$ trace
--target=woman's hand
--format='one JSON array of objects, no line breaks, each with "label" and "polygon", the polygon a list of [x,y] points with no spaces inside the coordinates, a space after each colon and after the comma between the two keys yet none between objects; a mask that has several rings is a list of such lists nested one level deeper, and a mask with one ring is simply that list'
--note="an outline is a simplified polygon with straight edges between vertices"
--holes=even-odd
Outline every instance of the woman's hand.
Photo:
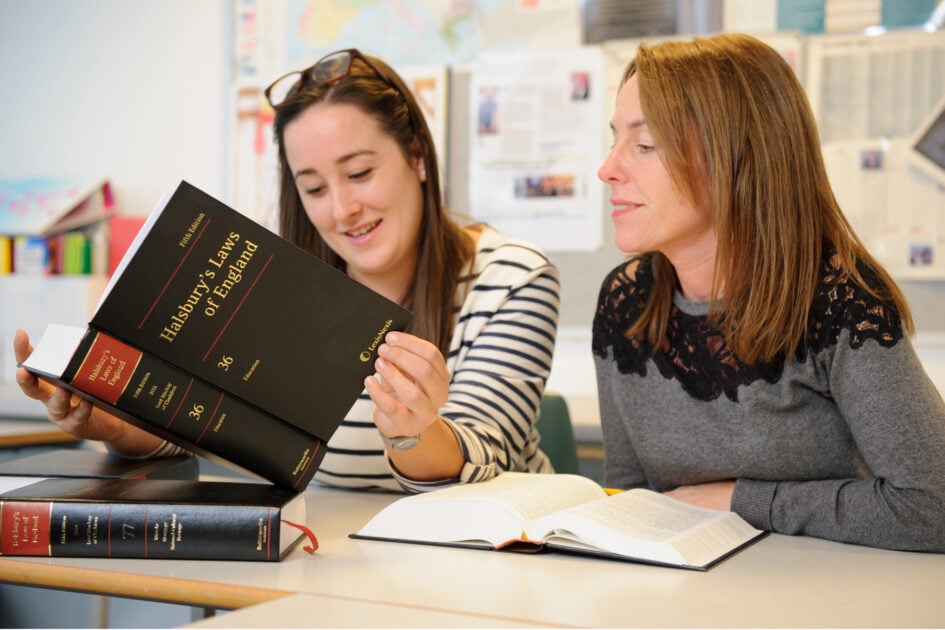
[{"label": "woman's hand", "polygon": [[736,481],[732,480],[685,486],[681,486],[665,493],[666,495],[696,506],[723,511],[731,511],[731,503]]},{"label": "woman's hand", "polygon": [[[65,432],[78,438],[105,441],[113,451],[129,455],[142,455],[151,452],[161,444],[161,439],[135,427],[114,416],[94,407],[86,400],[74,396],[66,389],[54,386],[39,379],[23,367],[16,370],[16,381],[22,391],[29,397],[39,401],[45,405],[48,419]],[[33,352],[27,333],[19,329],[14,336],[14,351],[17,362],[25,361]]]},{"label": "woman's hand", "polygon": [[375,422],[384,436],[417,435],[438,419],[439,410],[447,399],[450,376],[442,354],[433,344],[410,334],[396,332],[387,334],[384,342],[379,348],[375,367],[382,380],[370,378],[365,382],[368,392],[376,406]]},{"label": "woman's hand", "polygon": [[464,464],[455,435],[439,415],[439,409],[447,402],[450,377],[444,357],[434,345],[413,335],[400,332],[388,333],[379,349],[375,366],[379,379],[373,375],[365,379],[365,387],[375,406],[374,421],[382,435],[390,437],[424,434],[419,444],[408,451],[390,451],[391,460],[401,474],[416,480],[432,480],[456,477]]}]

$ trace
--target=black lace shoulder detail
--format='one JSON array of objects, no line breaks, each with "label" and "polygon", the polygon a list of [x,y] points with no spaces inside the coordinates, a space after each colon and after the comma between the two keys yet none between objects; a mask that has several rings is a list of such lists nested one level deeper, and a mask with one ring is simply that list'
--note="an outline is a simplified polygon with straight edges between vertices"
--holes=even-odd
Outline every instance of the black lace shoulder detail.
[{"label": "black lace shoulder detail", "polygon": [[[640,316],[653,288],[654,279],[651,257],[641,257],[638,262],[620,266],[609,274],[602,287],[594,322],[592,338],[592,350],[599,356],[606,356],[607,348],[612,348],[614,359],[620,372],[645,376],[647,372],[647,359],[652,358],[662,377],[677,379],[689,395],[698,400],[713,400],[723,393],[731,400],[737,401],[738,387],[762,378],[774,383],[781,375],[781,365],[750,367],[740,361],[730,350],[721,332],[707,325],[705,316],[690,316],[672,305],[666,343],[654,354],[652,345],[644,339],[626,336],[626,332]],[[632,278],[627,273],[635,265],[635,272]]]},{"label": "black lace shoulder detail", "polygon": [[[848,280],[841,280],[842,271],[831,257],[827,255],[824,267],[823,281],[820,292],[813,302],[810,314],[807,340],[809,352],[817,353],[828,347],[837,343],[841,332],[845,330],[849,331],[851,348],[860,348],[867,339],[873,339],[885,347],[894,346],[903,336],[901,315],[893,303],[883,301],[871,295],[862,287]],[[874,289],[883,289],[883,282],[872,269],[859,263],[858,270],[868,286]]]},{"label": "black lace shoulder detail", "polygon": [[[688,394],[697,400],[710,401],[723,394],[732,401],[738,401],[738,389],[761,379],[773,384],[780,379],[784,364],[782,360],[751,367],[738,359],[729,348],[721,331],[708,325],[706,317],[689,315],[672,305],[666,340],[657,351],[644,339],[629,336],[625,333],[640,316],[653,289],[654,279],[651,258],[644,256],[634,262],[621,264],[609,274],[602,285],[592,331],[592,351],[603,358],[609,347],[621,373],[647,376],[647,360],[651,358],[663,377],[677,379]],[[903,336],[899,314],[893,307],[874,298],[862,288],[849,281],[837,283],[841,273],[828,258],[824,270],[822,288],[811,308],[806,348],[799,350],[797,359],[803,360],[805,352],[816,353],[836,343],[842,330],[850,330],[850,346],[857,348],[867,339],[875,339],[885,346],[892,346]],[[879,286],[878,276],[861,267],[860,271],[871,286]]]},{"label": "black lace shoulder detail", "polygon": [[[651,353],[651,345],[644,340],[626,335],[626,331],[639,318],[648,299],[653,286],[653,274],[648,257],[641,257],[635,262],[623,263],[611,271],[602,283],[592,330],[592,351],[603,358],[607,353],[607,348],[613,348],[615,356],[620,364],[620,372],[646,375],[645,360]],[[628,276],[628,270],[635,266],[636,270],[633,278]]]}]

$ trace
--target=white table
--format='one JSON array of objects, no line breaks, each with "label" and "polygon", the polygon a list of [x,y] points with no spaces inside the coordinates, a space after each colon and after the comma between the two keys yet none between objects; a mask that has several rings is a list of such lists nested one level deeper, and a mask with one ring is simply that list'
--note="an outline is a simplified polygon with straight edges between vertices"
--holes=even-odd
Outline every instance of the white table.
[{"label": "white table", "polygon": [[[312,488],[308,492],[309,523],[321,543],[315,555],[297,549],[281,563],[139,560],[0,558],[0,581],[226,609],[265,604],[266,626],[389,626],[415,618],[417,625],[551,625],[610,627],[945,627],[945,601],[940,595],[945,579],[945,555],[896,552],[839,544],[811,538],[770,535],[704,573],[552,553],[532,555],[356,540],[347,536],[398,495]],[[237,626],[240,619],[258,620],[252,608],[220,616],[221,625]],[[307,601],[334,602],[330,613],[298,603]],[[361,610],[378,616],[354,616],[345,624],[345,610]],[[272,601],[293,594],[315,596],[280,603]]]}]

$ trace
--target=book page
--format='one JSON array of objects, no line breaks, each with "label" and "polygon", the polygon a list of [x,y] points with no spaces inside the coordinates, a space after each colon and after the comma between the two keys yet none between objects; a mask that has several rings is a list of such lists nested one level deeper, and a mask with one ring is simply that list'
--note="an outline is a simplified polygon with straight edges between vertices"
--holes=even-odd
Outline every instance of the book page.
[{"label": "book page", "polygon": [[303,535],[305,535],[304,530],[300,529],[298,525],[306,526],[306,504],[304,494],[301,493],[284,505],[281,510],[279,525],[280,529],[279,544],[279,556],[283,555],[285,551],[294,545],[296,540]]},{"label": "book page", "polygon": [[57,378],[62,376],[86,332],[83,328],[58,324],[49,324],[30,356],[22,363],[23,367],[35,372],[39,372]]},{"label": "book page", "polygon": [[601,500],[572,507],[540,519],[533,524],[531,535],[539,536],[546,542],[586,549],[597,549],[630,557],[674,564],[702,566],[750,539],[759,532],[734,513],[699,508],[652,491],[637,489],[611,496]]},{"label": "book page", "polygon": [[442,543],[485,542],[493,547],[513,540],[530,539],[526,534],[526,523],[531,519],[576,503],[589,501],[606,495],[602,488],[590,479],[576,475],[547,475],[523,473],[504,473],[493,479],[480,483],[460,485],[433,492],[399,499],[380,512],[357,533],[361,536],[368,537]]},{"label": "book page", "polygon": [[0,475],[0,508],[2,508],[3,495],[8,492],[36,483],[43,480],[43,477],[27,476],[8,476]]},{"label": "book page", "polygon": [[95,310],[97,311],[121,276],[134,254],[138,249],[168,203],[174,191],[168,191],[163,194],[161,198],[147,218],[145,222],[141,227],[118,264],[108,283],[103,291]]},{"label": "book page", "polygon": [[507,504],[515,508],[522,518],[529,521],[559,510],[607,496],[600,486],[588,478],[577,475],[559,474],[538,475],[530,473],[507,472],[487,482],[456,486],[437,493],[438,498],[455,498],[486,499]]}]

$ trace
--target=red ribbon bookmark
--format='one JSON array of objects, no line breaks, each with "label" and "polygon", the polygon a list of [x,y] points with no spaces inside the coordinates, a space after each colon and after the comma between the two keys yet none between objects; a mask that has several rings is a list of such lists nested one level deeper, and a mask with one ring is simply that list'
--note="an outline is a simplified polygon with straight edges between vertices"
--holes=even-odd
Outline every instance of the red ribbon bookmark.
[{"label": "red ribbon bookmark", "polygon": [[302,531],[309,540],[311,544],[302,547],[305,551],[311,555],[318,549],[318,542],[316,537],[310,529],[304,525],[295,523],[282,519],[282,522],[288,525],[296,528]]}]

